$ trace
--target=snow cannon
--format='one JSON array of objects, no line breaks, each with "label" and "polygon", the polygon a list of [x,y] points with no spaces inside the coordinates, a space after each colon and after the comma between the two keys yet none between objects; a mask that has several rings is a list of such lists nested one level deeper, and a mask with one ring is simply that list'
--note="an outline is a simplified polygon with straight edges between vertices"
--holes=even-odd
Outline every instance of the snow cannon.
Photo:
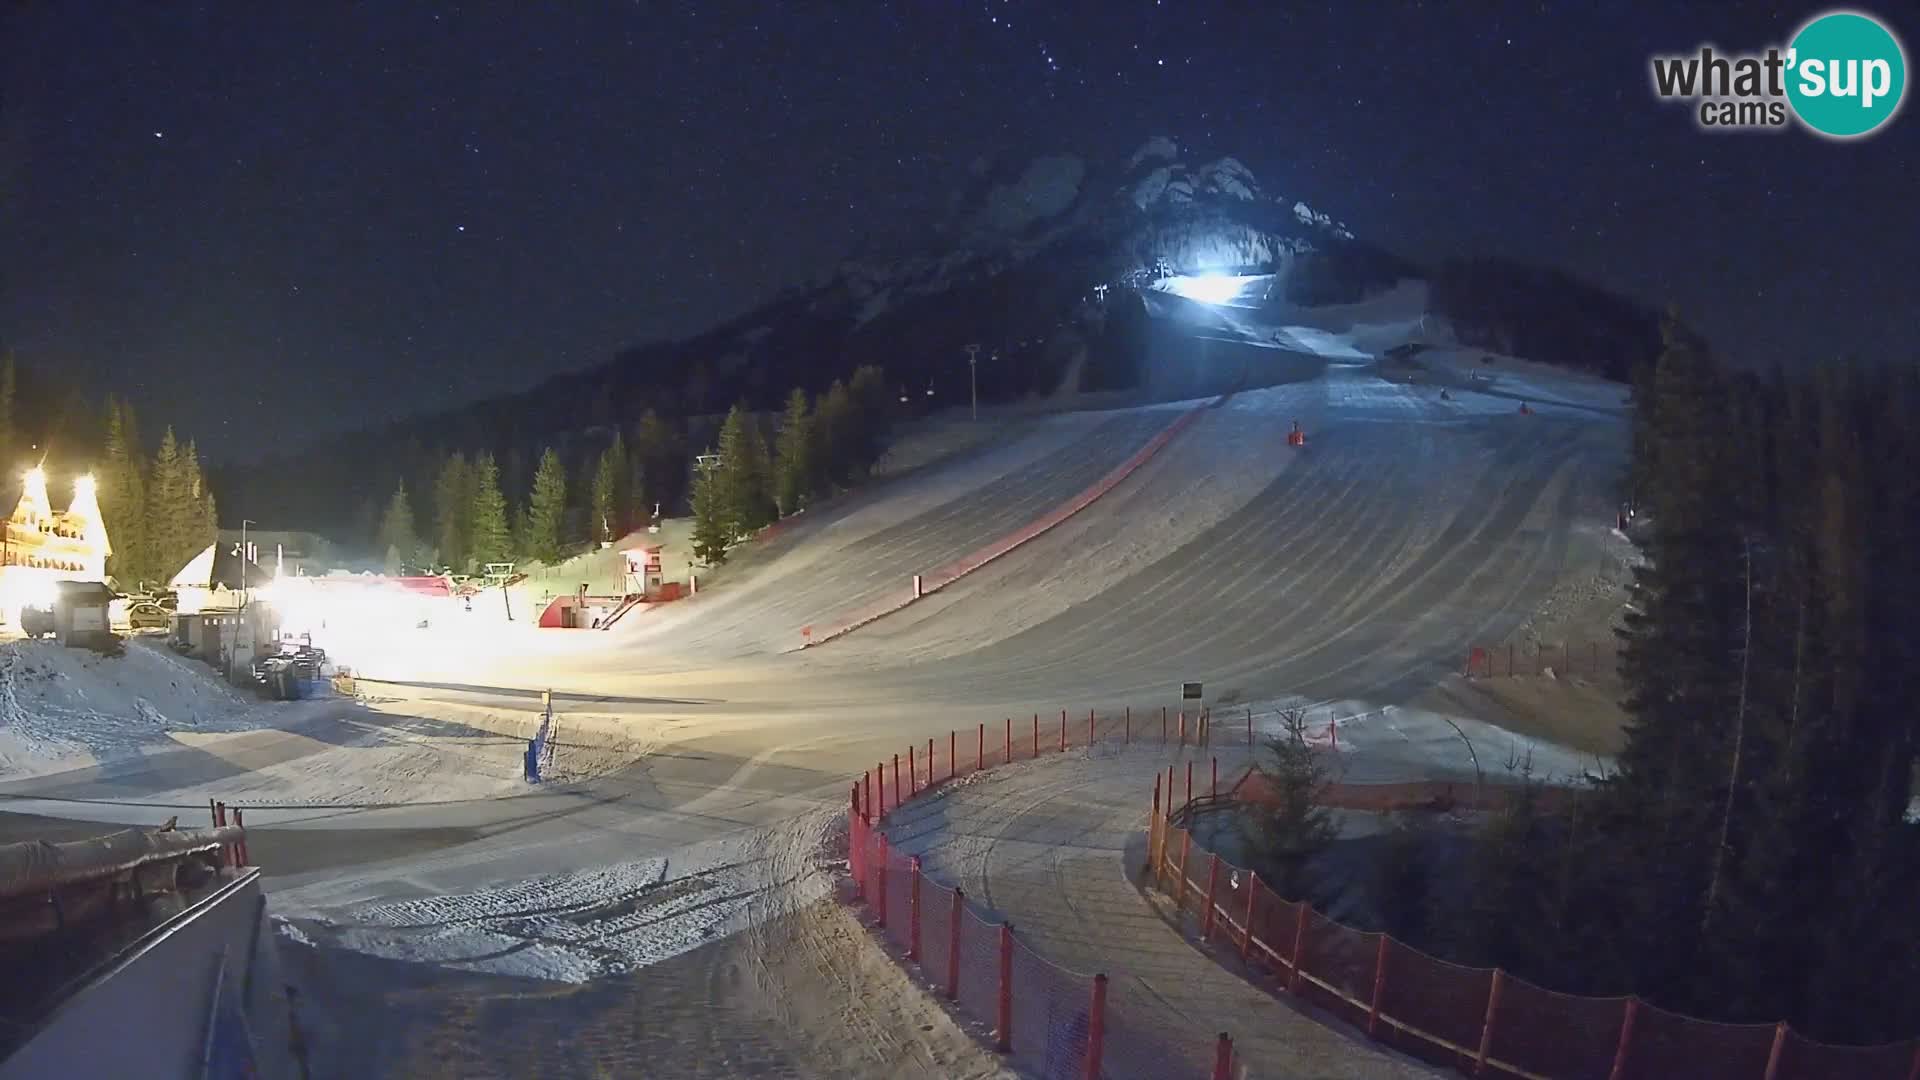
[{"label": "snow cannon", "polygon": [[1534,411],[1528,403],[1522,402],[1518,411],[1520,415],[1533,415]]},{"label": "snow cannon", "polygon": [[1294,421],[1287,438],[1288,445],[1302,448],[1305,444],[1305,436],[1299,425],[1298,421]]}]

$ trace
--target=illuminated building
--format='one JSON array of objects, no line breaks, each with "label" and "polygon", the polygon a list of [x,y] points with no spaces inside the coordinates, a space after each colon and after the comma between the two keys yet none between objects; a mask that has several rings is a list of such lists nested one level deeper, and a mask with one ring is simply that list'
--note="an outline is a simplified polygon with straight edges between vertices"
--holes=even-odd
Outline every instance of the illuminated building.
[{"label": "illuminated building", "polygon": [[97,502],[93,477],[84,475],[74,480],[74,494],[67,510],[58,513],[51,508],[44,471],[36,467],[25,474],[21,498],[4,525],[4,537],[0,537],[0,618],[16,626],[23,606],[52,607],[57,581],[105,581],[105,563],[112,550]]}]

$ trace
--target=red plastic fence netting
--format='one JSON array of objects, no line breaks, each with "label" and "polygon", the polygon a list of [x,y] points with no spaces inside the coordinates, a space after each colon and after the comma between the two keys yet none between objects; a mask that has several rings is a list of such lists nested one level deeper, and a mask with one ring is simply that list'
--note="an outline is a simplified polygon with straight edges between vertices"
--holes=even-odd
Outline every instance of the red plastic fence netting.
[{"label": "red plastic fence netting", "polygon": [[1381,1013],[1388,1022],[1379,1026],[1379,1033],[1404,1051],[1436,1064],[1457,1065],[1473,1060],[1480,1039],[1492,977],[1492,970],[1452,964],[1389,938],[1386,978],[1382,982]]},{"label": "red plastic fence netting", "polygon": [[1777,1028],[1772,1024],[1736,1025],[1698,1020],[1641,1002],[1638,1006],[1625,1060],[1623,1078],[1642,1080],[1683,1074],[1703,1080],[1729,1080],[1764,1076]]},{"label": "red plastic fence netting", "polygon": [[1908,1080],[1920,1071],[1920,1040],[1910,1040],[1897,1043],[1858,1047],[1827,1044],[1807,1039],[1789,1030],[1782,1043],[1780,1066],[1775,1080]]},{"label": "red plastic fence netting", "polygon": [[1012,952],[1012,996],[1013,1004],[1012,1047],[1015,1060],[1043,1076],[1074,1076],[1074,1063],[1084,1063],[1091,1035],[1090,1003],[1092,976],[1073,974],[1045,960],[1015,937]]},{"label": "red plastic fence netting", "polygon": [[1304,996],[1351,1023],[1364,1024],[1370,1007],[1380,935],[1357,931],[1310,911],[1302,940],[1300,964],[1303,975],[1301,989]]},{"label": "red plastic fence netting", "polygon": [[1491,1062],[1501,1066],[1511,1066],[1526,1074],[1606,1080],[1612,1068],[1627,1004],[1626,998],[1592,998],[1553,992],[1503,973],[1500,979],[1499,997],[1494,1010],[1489,1048]]},{"label": "red plastic fence netting", "polygon": [[[1256,983],[1262,970],[1278,976],[1271,989],[1294,992],[1378,1038],[1427,1061],[1485,1075],[1623,1080],[1683,1075],[1691,1077],[1882,1077],[1912,1080],[1920,1076],[1920,1041],[1865,1047],[1832,1046],[1806,1040],[1780,1025],[1712,1023],[1636,1003],[1632,1028],[1626,1028],[1630,999],[1586,997],[1555,992],[1503,973],[1447,963],[1379,934],[1351,929],[1306,907],[1282,900],[1258,879],[1207,851],[1170,818],[1150,823],[1148,880],[1176,909],[1189,931],[1246,954]],[[1290,976],[1297,941],[1302,978]],[[1161,805],[1182,805],[1184,784],[1178,797]]]}]

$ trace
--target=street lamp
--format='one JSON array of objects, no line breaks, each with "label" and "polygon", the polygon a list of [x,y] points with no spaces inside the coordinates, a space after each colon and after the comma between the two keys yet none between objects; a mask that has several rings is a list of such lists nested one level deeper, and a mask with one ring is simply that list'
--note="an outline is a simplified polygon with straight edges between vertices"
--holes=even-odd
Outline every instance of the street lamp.
[{"label": "street lamp", "polygon": [[965,348],[968,355],[970,370],[971,419],[977,421],[978,417],[977,402],[977,356],[981,346],[977,344],[968,344]]}]

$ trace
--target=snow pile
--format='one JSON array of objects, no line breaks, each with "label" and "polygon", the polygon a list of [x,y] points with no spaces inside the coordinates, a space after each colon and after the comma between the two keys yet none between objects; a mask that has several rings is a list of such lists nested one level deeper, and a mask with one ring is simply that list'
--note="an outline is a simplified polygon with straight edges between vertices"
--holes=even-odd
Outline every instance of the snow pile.
[{"label": "snow pile", "polygon": [[234,731],[263,726],[267,718],[288,706],[260,701],[221,682],[205,667],[135,638],[120,657],[107,656],[46,641],[17,641],[0,646],[0,778],[37,775],[141,754],[149,746],[168,743],[170,731]]}]

